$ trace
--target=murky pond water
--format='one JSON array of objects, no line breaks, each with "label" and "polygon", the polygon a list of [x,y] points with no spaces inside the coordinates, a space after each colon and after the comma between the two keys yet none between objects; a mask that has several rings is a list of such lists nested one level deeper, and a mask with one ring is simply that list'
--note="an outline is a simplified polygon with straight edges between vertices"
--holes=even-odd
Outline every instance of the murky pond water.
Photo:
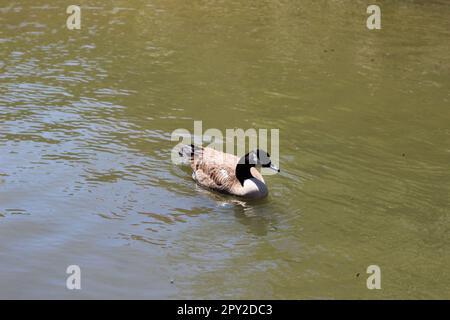
[{"label": "murky pond water", "polygon": [[[66,5],[55,1],[7,1],[0,4],[0,298],[450,298],[450,89],[450,4],[446,1],[382,1],[382,30],[370,31],[366,28],[366,1],[82,1],[78,1],[82,9],[82,30],[66,30]],[[195,186],[188,171],[170,162],[171,132],[179,127],[193,130],[193,120],[202,120],[204,128],[280,128],[280,175],[266,177],[270,192],[268,199],[241,205]],[[82,291],[66,290],[67,265],[80,265],[82,272]],[[382,290],[366,289],[366,268],[374,263],[382,269]]]}]

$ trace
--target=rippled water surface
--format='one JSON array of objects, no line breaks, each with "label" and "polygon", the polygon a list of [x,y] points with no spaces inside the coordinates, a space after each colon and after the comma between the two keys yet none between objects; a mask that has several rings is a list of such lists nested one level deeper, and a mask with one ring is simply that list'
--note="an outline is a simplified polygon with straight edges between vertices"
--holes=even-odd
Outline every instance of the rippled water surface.
[{"label": "rippled water surface", "polygon": [[[0,298],[449,298],[450,232],[450,4],[446,1],[382,1],[382,31],[368,31],[365,25],[367,1],[98,1],[78,1],[82,9],[82,29],[66,30],[66,5],[56,1],[2,1],[0,7]],[[280,175],[266,177],[271,193],[264,201],[241,203],[196,187],[187,170],[170,162],[171,132],[179,127],[193,130],[193,120],[202,120],[204,128],[280,128]],[[65,287],[67,265],[78,264],[82,271],[82,291],[69,291]],[[366,268],[373,263],[382,269],[382,290],[366,289]]]}]

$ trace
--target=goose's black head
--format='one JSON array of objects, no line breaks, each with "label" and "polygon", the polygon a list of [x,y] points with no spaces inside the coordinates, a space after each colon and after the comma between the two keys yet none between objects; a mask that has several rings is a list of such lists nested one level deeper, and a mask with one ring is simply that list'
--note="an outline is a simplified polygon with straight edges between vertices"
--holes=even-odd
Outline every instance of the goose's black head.
[{"label": "goose's black head", "polygon": [[253,177],[250,171],[251,167],[258,167],[269,168],[275,171],[280,172],[279,168],[272,164],[269,154],[265,151],[261,149],[257,149],[250,152],[241,158],[236,168],[236,176],[242,185],[245,180]]},{"label": "goose's black head", "polygon": [[241,160],[243,160],[245,164],[248,164],[253,167],[258,166],[265,168],[269,168],[278,172],[280,172],[280,171],[276,166],[272,164],[270,157],[270,154],[265,151],[261,149],[257,149],[255,150],[250,152],[244,156]]}]

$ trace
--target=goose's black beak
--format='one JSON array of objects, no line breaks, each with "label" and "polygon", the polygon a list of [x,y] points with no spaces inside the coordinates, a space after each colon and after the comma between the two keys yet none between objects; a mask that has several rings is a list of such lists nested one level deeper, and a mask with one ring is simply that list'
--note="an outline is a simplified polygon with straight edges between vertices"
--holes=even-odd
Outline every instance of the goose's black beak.
[{"label": "goose's black beak", "polygon": [[272,164],[270,164],[270,169],[271,169],[277,172],[280,172],[280,169],[276,166]]}]

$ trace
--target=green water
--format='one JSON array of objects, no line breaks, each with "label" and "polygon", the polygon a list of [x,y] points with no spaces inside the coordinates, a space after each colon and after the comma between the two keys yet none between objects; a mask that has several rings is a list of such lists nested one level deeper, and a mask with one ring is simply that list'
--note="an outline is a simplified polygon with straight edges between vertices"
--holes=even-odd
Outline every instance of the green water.
[{"label": "green water", "polygon": [[[450,298],[450,109],[450,4],[446,1],[377,1],[382,11],[382,30],[369,31],[366,27],[368,1],[98,1],[79,1],[82,11],[81,31],[66,29],[66,5],[56,1],[4,1],[0,7],[0,298],[324,298],[328,299],[353,298]],[[195,186],[188,171],[170,162],[171,132],[179,127],[193,130],[193,120],[203,120],[203,128],[276,128],[280,130],[280,175],[265,177],[271,193],[266,200],[240,205]],[[82,291],[66,290],[66,267],[75,264],[82,269]],[[366,268],[373,263],[381,268],[381,290],[366,289]]]}]

